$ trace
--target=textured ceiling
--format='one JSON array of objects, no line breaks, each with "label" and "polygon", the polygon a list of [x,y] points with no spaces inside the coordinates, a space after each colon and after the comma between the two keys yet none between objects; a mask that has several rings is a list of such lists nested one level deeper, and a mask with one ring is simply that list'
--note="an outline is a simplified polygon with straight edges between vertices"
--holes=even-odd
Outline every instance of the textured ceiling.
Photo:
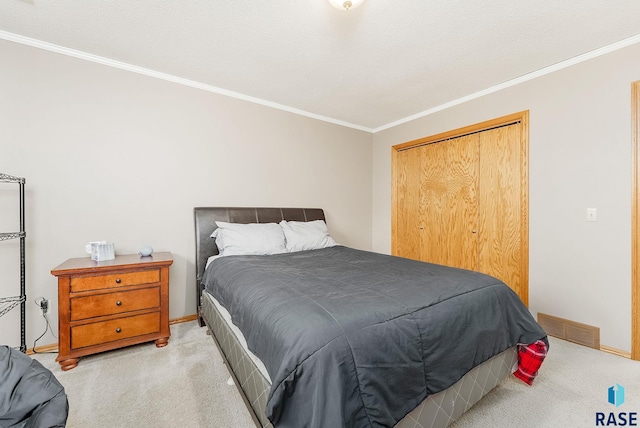
[{"label": "textured ceiling", "polygon": [[640,41],[640,0],[523,0],[518,2],[503,0],[367,0],[357,9],[347,12],[336,10],[325,0],[108,0],[2,0],[0,4],[0,37],[11,40],[14,35],[63,47],[195,82],[209,89],[365,130],[375,131],[495,86],[613,44]]}]

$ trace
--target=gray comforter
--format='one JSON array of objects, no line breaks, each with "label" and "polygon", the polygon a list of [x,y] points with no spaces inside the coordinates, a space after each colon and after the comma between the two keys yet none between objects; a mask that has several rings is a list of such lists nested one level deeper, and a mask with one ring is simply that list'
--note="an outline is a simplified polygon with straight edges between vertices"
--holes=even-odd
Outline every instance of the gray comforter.
[{"label": "gray comforter", "polygon": [[207,290],[231,313],[232,319],[245,335],[249,348],[263,361],[272,380],[272,386],[267,405],[267,416],[276,427],[373,427],[392,426],[428,396],[448,388],[476,365],[517,344],[528,344],[540,339],[546,340],[546,335],[514,292],[499,280],[483,274],[338,246],[324,249],[267,256],[232,256],[215,259],[205,273],[203,281]]}]

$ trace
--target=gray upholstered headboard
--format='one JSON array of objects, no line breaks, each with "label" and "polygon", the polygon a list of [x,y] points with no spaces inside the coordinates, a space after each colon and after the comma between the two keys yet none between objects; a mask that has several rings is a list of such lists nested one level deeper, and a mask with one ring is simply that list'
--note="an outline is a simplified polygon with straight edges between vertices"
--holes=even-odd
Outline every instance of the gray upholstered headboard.
[{"label": "gray upholstered headboard", "polygon": [[211,235],[217,227],[214,221],[222,221],[236,223],[278,223],[283,220],[294,221],[302,221],[325,220],[323,209],[313,208],[271,208],[249,207],[194,207],[196,258],[195,264],[196,268],[197,309],[199,315],[202,287],[200,281],[204,273],[207,260],[210,256],[218,254],[218,249]]}]

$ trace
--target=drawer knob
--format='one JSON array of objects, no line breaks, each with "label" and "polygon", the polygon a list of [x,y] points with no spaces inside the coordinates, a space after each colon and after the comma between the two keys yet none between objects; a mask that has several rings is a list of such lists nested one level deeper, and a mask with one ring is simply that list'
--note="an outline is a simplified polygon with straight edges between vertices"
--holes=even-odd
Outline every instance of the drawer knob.
[{"label": "drawer knob", "polygon": [[116,333],[120,333],[121,331],[121,327],[120,329],[119,327],[115,329]]},{"label": "drawer knob", "polygon": [[117,301],[116,304],[117,306],[121,306],[122,304],[122,302],[121,301]]},{"label": "drawer knob", "polygon": [[114,281],[118,284],[122,283],[121,282],[121,279],[119,278]]}]

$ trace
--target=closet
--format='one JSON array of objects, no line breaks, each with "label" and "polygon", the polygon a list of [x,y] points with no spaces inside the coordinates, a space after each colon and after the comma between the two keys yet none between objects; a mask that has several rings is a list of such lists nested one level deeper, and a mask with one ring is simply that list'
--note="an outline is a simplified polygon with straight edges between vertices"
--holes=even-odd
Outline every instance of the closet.
[{"label": "closet", "polygon": [[392,151],[392,253],[399,256],[487,273],[504,281],[528,304],[528,111],[395,146]]}]

